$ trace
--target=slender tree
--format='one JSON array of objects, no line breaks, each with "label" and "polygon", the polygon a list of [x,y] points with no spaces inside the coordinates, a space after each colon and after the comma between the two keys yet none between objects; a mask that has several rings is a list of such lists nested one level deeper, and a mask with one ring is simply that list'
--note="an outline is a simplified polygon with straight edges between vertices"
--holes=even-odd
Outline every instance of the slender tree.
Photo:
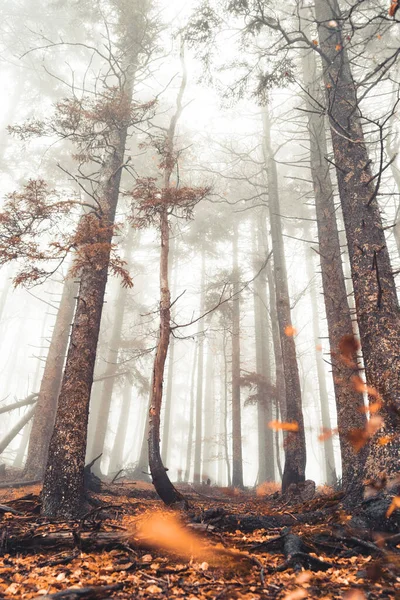
[{"label": "slender tree", "polygon": [[263,109],[264,150],[268,183],[268,196],[269,216],[274,264],[274,279],[276,295],[276,307],[280,341],[282,352],[283,366],[286,394],[286,418],[288,422],[295,423],[298,430],[289,433],[285,441],[285,463],[282,484],[282,493],[286,492],[290,484],[296,484],[305,481],[306,451],[305,438],[301,399],[301,391],[293,329],[291,319],[289,294],[281,223],[277,169],[271,142],[271,128],[268,104]]}]

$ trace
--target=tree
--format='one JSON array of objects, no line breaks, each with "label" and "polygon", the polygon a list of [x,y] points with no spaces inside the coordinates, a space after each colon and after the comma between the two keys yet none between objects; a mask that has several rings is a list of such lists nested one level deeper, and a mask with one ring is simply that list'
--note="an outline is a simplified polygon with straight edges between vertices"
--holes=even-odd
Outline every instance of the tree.
[{"label": "tree", "polygon": [[283,366],[286,395],[286,413],[285,418],[289,423],[293,423],[296,430],[289,433],[285,441],[285,463],[282,482],[282,492],[285,493],[290,485],[305,481],[306,451],[305,436],[301,400],[301,391],[294,337],[294,330],[291,320],[289,294],[281,224],[277,170],[271,143],[271,128],[268,104],[263,109],[264,150],[266,165],[266,172],[268,180],[268,196],[269,218],[271,226],[271,236],[274,261],[274,277],[276,297],[276,306],[280,341],[282,352]]},{"label": "tree", "polygon": [[183,108],[182,102],[187,80],[187,75],[183,57],[183,43],[180,50],[183,69],[182,79],[176,102],[176,108],[164,136],[158,142],[156,148],[161,156],[160,168],[162,172],[162,183],[159,189],[155,178],[138,178],[131,197],[137,202],[134,206],[135,214],[134,223],[138,226],[154,224],[159,228],[160,234],[160,326],[153,368],[149,415],[149,464],[154,486],[161,499],[169,506],[185,500],[176,489],[171,482],[162,461],[160,449],[160,427],[164,371],[171,334],[171,300],[169,284],[169,265],[170,221],[172,216],[177,214],[185,218],[190,218],[194,207],[208,192],[207,188],[179,187],[178,183],[173,187],[171,180],[173,172],[176,168],[180,152],[176,150],[175,143],[176,127]]},{"label": "tree", "polygon": [[[369,444],[367,472],[370,477],[379,478],[385,471],[390,477],[398,472],[398,454],[400,446],[400,439],[398,435],[400,387],[400,317],[397,295],[377,197],[379,189],[380,171],[372,176],[371,163],[363,134],[362,118],[348,54],[346,38],[346,25],[336,0],[329,3],[317,0],[315,6],[326,96],[339,191],[347,239],[356,307],[368,387],[360,382],[359,389],[369,393],[372,401],[376,401],[376,393],[379,393],[379,414],[372,414],[365,434],[366,440],[379,430],[382,435],[373,437]],[[388,444],[379,443],[383,436],[388,439]]]},{"label": "tree", "polygon": [[[117,87],[109,87],[100,103],[94,108],[103,115],[107,129],[105,137],[107,141],[101,161],[97,188],[92,195],[96,208],[83,218],[78,233],[87,241],[82,245],[80,261],[74,265],[80,269],[80,286],[75,315],[60,394],[55,426],[49,449],[49,458],[44,479],[42,513],[51,517],[76,517],[83,509],[84,487],[84,466],[90,395],[103,302],[108,272],[115,217],[128,130],[132,124],[133,96],[134,79],[139,57],[149,43],[148,17],[149,3],[145,0],[132,6],[128,3],[118,2],[115,7],[118,14],[118,24],[120,44],[119,62],[112,64],[118,75]],[[75,103],[66,104],[69,118],[74,117]]]}]

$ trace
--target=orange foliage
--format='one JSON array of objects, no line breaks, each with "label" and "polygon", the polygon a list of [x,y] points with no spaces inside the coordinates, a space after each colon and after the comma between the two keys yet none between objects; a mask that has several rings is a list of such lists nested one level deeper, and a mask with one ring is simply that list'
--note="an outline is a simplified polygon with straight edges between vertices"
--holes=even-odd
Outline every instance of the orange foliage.
[{"label": "orange foliage", "polygon": [[296,432],[300,429],[298,423],[294,422],[282,422],[275,420],[276,421],[271,421],[268,423],[268,427],[274,430],[282,430],[287,431]]},{"label": "orange foliage", "polygon": [[256,490],[256,494],[258,497],[262,497],[267,496],[280,491],[280,486],[278,483],[274,482],[264,482],[257,486]]}]

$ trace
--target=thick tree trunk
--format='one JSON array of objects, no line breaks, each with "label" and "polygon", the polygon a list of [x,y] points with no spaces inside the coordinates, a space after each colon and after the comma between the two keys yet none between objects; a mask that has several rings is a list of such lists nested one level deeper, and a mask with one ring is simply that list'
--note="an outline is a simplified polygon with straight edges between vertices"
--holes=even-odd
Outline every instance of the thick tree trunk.
[{"label": "thick tree trunk", "polygon": [[383,402],[379,415],[384,421],[379,433],[388,437],[389,443],[385,445],[379,443],[380,435],[376,435],[369,444],[366,474],[371,477],[380,477],[384,471],[390,476],[399,472],[398,460],[400,447],[399,426],[400,394],[400,325],[398,300],[375,189],[377,179],[372,180],[370,162],[364,139],[355,86],[346,49],[346,41],[342,38],[340,12],[336,1],[316,0],[315,4],[320,46],[323,53],[324,77],[333,148],[341,202],[347,238],[358,321],[365,366],[367,382],[381,394]]},{"label": "thick tree trunk", "polygon": [[68,274],[65,281],[54,327],[40,387],[39,397],[29,440],[28,454],[24,470],[24,478],[28,480],[42,479],[46,465],[50,441],[53,431],[65,359],[67,351],[71,327],[75,309],[78,286],[72,275]]},{"label": "thick tree trunk", "polygon": [[108,144],[100,171],[100,181],[96,191],[97,211],[83,217],[82,223],[87,222],[92,232],[92,238],[81,249],[86,258],[80,272],[80,288],[61,389],[58,408],[53,435],[51,439],[42,495],[42,513],[49,517],[76,518],[84,508],[84,474],[89,406],[104,297],[107,280],[116,208],[118,203],[119,189],[132,102],[133,85],[139,48],[135,37],[143,21],[143,15],[132,11],[134,21],[121,22],[125,44],[129,51],[125,56],[124,80],[120,89],[116,91],[115,102],[120,102],[123,115],[120,120],[109,125]]},{"label": "thick tree trunk", "polygon": [[232,301],[232,362],[231,366],[232,380],[232,484],[234,487],[243,488],[243,471],[242,448],[241,417],[240,371],[241,367],[240,346],[240,289],[238,259],[238,228],[235,223],[233,234],[232,247],[233,247],[232,260],[232,292],[233,296]]},{"label": "thick tree trunk", "polygon": [[[204,348],[204,336],[202,332],[203,324],[199,320],[198,333],[198,352],[197,375],[196,400],[195,444],[194,451],[194,471],[193,480],[196,484],[201,482],[201,466],[203,425],[202,427],[203,413],[203,394]],[[204,314],[205,306],[205,253],[203,249],[202,254],[201,274],[200,309],[200,314]]]},{"label": "thick tree trunk", "polygon": [[284,494],[291,483],[296,484],[305,480],[306,453],[305,435],[302,408],[301,391],[296,352],[291,320],[290,304],[281,221],[277,169],[273,154],[271,143],[271,130],[268,106],[263,110],[264,148],[268,181],[268,199],[274,267],[277,315],[282,353],[286,395],[286,419],[290,422],[295,422],[298,426],[298,431],[289,433],[285,440],[285,463],[282,484],[282,491]]},{"label": "thick tree trunk", "polygon": [[[318,79],[314,52],[310,51],[302,57],[305,86],[308,93],[306,100],[308,112],[308,127],[310,139],[310,162],[314,191],[318,231],[319,255],[321,267],[324,301],[328,327],[331,361],[337,411],[337,415],[342,463],[342,484],[345,488],[361,476],[365,460],[365,450],[356,455],[349,439],[349,433],[354,430],[364,428],[366,424],[366,417],[362,410],[364,403],[362,394],[356,391],[351,383],[351,378],[358,370],[350,366],[348,361],[343,361],[339,348],[342,339],[353,333],[352,321],[348,302],[342,262],[332,182],[330,175],[324,119],[317,112],[317,106],[323,105],[323,97]],[[326,448],[330,452],[327,439]]]}]

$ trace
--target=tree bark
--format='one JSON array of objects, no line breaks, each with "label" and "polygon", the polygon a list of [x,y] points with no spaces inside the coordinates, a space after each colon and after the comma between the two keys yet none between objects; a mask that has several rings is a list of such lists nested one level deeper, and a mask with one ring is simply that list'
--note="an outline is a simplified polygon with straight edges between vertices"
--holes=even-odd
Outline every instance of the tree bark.
[{"label": "tree bark", "polygon": [[381,394],[383,401],[379,414],[384,423],[379,433],[388,437],[390,443],[383,445],[378,442],[380,435],[374,436],[369,445],[365,476],[380,477],[384,471],[390,476],[398,472],[398,459],[400,447],[400,438],[398,434],[400,403],[400,333],[399,308],[394,279],[377,199],[376,179],[372,181],[370,162],[364,138],[355,84],[341,29],[340,11],[336,1],[316,0],[315,5],[320,47],[323,54],[324,78],[338,184],[347,238],[357,314],[367,382]]},{"label": "tree bark", "polygon": [[274,274],[278,323],[283,362],[283,366],[286,394],[286,419],[290,422],[295,422],[298,426],[298,431],[289,433],[285,440],[285,463],[282,484],[282,493],[286,492],[291,483],[296,484],[305,480],[306,450],[302,405],[301,391],[294,337],[291,331],[292,327],[290,309],[290,301],[284,252],[279,195],[277,169],[273,154],[271,143],[271,129],[268,105],[263,110],[264,147],[268,184],[268,199],[274,267]]},{"label": "tree bark", "polygon": [[310,140],[310,164],[313,183],[318,233],[318,253],[320,261],[323,287],[323,294],[329,334],[330,356],[334,386],[342,463],[342,485],[344,489],[361,476],[365,460],[365,451],[356,454],[349,440],[349,432],[358,429],[365,429],[366,417],[362,410],[364,403],[362,394],[356,391],[351,383],[351,377],[358,371],[341,358],[339,347],[345,336],[353,334],[353,328],[344,276],[333,189],[327,157],[327,145],[324,120],[317,112],[317,106],[323,104],[323,95],[317,76],[317,70],[314,51],[302,55],[303,70],[306,92],[306,104],[308,112],[308,128]]},{"label": "tree bark", "polygon": [[240,375],[241,371],[240,342],[240,275],[238,263],[238,228],[235,222],[234,227],[232,245],[233,250],[232,257],[232,330],[232,362],[231,367],[232,389],[232,487],[243,488],[243,470],[242,447],[241,418],[241,410]]},{"label": "tree bark", "polygon": [[50,443],[49,454],[42,494],[42,514],[48,517],[77,518],[84,508],[84,474],[89,406],[99,331],[110,258],[111,245],[128,129],[130,123],[134,78],[139,53],[142,49],[137,37],[146,18],[145,14],[131,9],[128,20],[122,10],[120,16],[121,39],[125,49],[123,70],[124,78],[120,80],[120,87],[115,92],[115,102],[121,103],[121,120],[109,122],[108,142],[100,171],[100,181],[96,191],[97,211],[84,216],[94,234],[84,247],[86,259],[81,269],[79,294],[59,399],[59,403],[53,435]]}]

